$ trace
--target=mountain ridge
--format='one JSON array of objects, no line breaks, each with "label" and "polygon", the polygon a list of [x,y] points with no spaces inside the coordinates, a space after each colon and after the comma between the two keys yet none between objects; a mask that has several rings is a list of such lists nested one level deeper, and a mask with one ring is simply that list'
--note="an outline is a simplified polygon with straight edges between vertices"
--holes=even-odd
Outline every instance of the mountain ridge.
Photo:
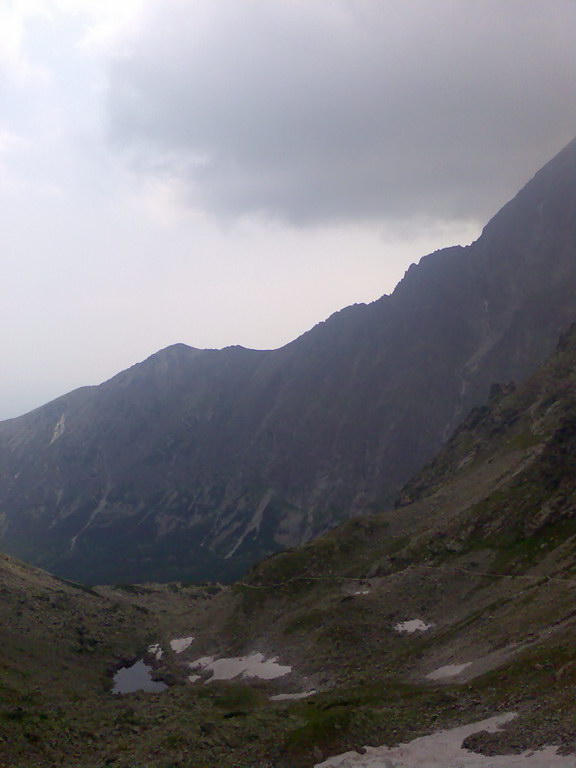
[{"label": "mountain ridge", "polygon": [[576,317],[576,215],[576,142],[570,142],[487,225],[476,243],[439,250],[410,268],[393,293],[370,304],[347,307],[278,350],[249,350],[236,346],[217,351],[170,347],[95,388],[77,391],[16,420],[0,423],[0,511],[0,546],[7,551],[72,578],[89,581],[131,581],[173,578],[233,578],[258,558],[316,536],[348,517],[389,507],[408,478],[437,451],[469,409],[485,401],[493,381],[526,378],[553,348],[558,336]]}]

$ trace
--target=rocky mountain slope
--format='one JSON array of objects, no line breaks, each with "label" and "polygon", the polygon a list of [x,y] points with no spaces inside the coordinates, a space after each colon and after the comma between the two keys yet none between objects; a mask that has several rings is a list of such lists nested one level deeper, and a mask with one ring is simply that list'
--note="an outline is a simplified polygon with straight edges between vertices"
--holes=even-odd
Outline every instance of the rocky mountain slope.
[{"label": "rocky mountain slope", "polygon": [[[2,660],[0,667],[0,763],[15,768],[163,767],[310,768],[332,756],[367,744],[392,746],[419,736],[515,711],[502,730],[490,733],[480,726],[466,729],[465,747],[487,757],[478,768],[505,768],[501,756],[552,745],[569,754],[576,750],[574,687],[576,683],[576,612],[572,601],[576,582],[576,329],[564,334],[552,358],[523,385],[494,387],[489,404],[472,411],[440,453],[402,491],[399,506],[382,513],[355,518],[297,550],[274,555],[253,568],[244,579],[231,587],[206,589],[176,585],[82,589],[4,557],[0,562]],[[123,659],[145,654],[149,643],[159,643],[165,652],[160,659],[147,655],[170,686],[162,693],[111,696],[109,670]],[[276,678],[240,677],[226,680],[258,653],[282,670]],[[174,637],[194,637],[185,649],[176,653],[169,642]]]},{"label": "rocky mountain slope", "polygon": [[348,517],[389,507],[408,478],[436,452],[470,407],[485,402],[492,381],[523,380],[552,349],[559,334],[576,317],[576,139],[545,167],[489,223],[476,243],[433,253],[411,268],[393,293],[369,305],[348,307],[282,349],[263,352],[234,347],[217,352],[173,345],[98,387],[79,389],[24,416],[0,424],[0,547],[5,551],[63,575],[92,583],[147,580],[229,578],[242,572],[261,556],[305,541]]},{"label": "rocky mountain slope", "polygon": [[439,727],[505,712],[519,713],[500,734],[480,734],[467,739],[467,746],[493,755],[539,748],[549,743],[576,751],[573,688],[576,678],[576,613],[573,602],[576,574],[576,326],[572,327],[549,362],[522,387],[495,387],[489,405],[474,410],[441,452],[402,492],[402,503],[394,510],[348,522],[296,551],[278,554],[256,566],[245,580],[215,598],[197,625],[198,641],[188,650],[188,658],[241,656],[256,650],[292,666],[292,678],[284,678],[286,692],[316,690],[318,695],[294,706],[305,723],[285,738],[284,747],[298,766],[321,752],[323,758],[365,744],[395,744]]}]

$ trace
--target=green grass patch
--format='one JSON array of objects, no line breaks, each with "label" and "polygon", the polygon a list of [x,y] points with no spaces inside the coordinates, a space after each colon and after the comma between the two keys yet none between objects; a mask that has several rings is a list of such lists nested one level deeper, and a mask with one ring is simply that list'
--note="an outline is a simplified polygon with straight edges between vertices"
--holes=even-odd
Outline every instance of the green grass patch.
[{"label": "green grass patch", "polygon": [[493,705],[497,706],[505,690],[520,700],[552,696],[559,686],[560,671],[565,670],[561,685],[569,685],[572,689],[576,681],[576,649],[565,645],[539,647],[541,648],[527,651],[506,666],[490,671],[475,681],[475,687],[478,692],[493,700]]},{"label": "green grass patch", "polygon": [[567,519],[548,524],[531,536],[521,538],[506,544],[502,544],[497,549],[498,554],[492,566],[494,571],[507,573],[513,571],[523,571],[535,565],[549,553],[564,543],[567,539],[576,536],[576,519]]},{"label": "green grass patch", "polygon": [[288,622],[284,628],[285,634],[289,634],[316,629],[322,627],[326,619],[326,612],[321,610],[312,610],[310,611],[301,613]]},{"label": "green grass patch", "polygon": [[507,443],[507,447],[510,451],[521,450],[526,450],[542,443],[544,439],[544,437],[535,433],[530,430],[525,430],[510,438],[510,439]]},{"label": "green grass patch", "polygon": [[247,713],[263,706],[268,700],[266,695],[262,692],[250,686],[236,683],[229,683],[217,682],[210,685],[199,690],[197,694],[199,698],[207,700],[214,706],[222,710]]},{"label": "green grass patch", "polygon": [[288,749],[317,746],[332,741],[336,738],[340,739],[349,728],[352,718],[352,712],[349,706],[337,706],[326,711],[315,710],[310,713],[304,725],[295,729],[287,735],[285,744]]}]

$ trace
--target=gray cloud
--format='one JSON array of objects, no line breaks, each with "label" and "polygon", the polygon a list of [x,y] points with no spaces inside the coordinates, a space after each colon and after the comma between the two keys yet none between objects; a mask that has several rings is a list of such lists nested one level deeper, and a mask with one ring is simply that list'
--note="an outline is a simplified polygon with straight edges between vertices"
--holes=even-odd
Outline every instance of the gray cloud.
[{"label": "gray cloud", "polygon": [[569,0],[450,0],[196,0],[164,0],[153,5],[137,31],[126,44],[129,54],[115,60],[109,71],[108,116],[111,140],[128,154],[140,171],[184,180],[190,204],[226,217],[258,213],[302,224],[352,220],[415,217],[482,219],[494,212],[522,182],[569,139],[576,123],[576,48],[573,44],[576,4]]}]

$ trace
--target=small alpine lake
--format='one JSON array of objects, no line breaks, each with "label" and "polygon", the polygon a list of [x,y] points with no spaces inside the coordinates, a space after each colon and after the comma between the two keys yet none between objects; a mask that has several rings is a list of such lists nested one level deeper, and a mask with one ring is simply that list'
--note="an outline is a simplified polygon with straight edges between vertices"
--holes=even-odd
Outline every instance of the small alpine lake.
[{"label": "small alpine lake", "polygon": [[165,690],[168,686],[161,681],[152,680],[152,668],[141,659],[129,666],[122,667],[114,675],[114,684],[112,694],[126,694],[142,690],[146,692],[155,693]]}]

